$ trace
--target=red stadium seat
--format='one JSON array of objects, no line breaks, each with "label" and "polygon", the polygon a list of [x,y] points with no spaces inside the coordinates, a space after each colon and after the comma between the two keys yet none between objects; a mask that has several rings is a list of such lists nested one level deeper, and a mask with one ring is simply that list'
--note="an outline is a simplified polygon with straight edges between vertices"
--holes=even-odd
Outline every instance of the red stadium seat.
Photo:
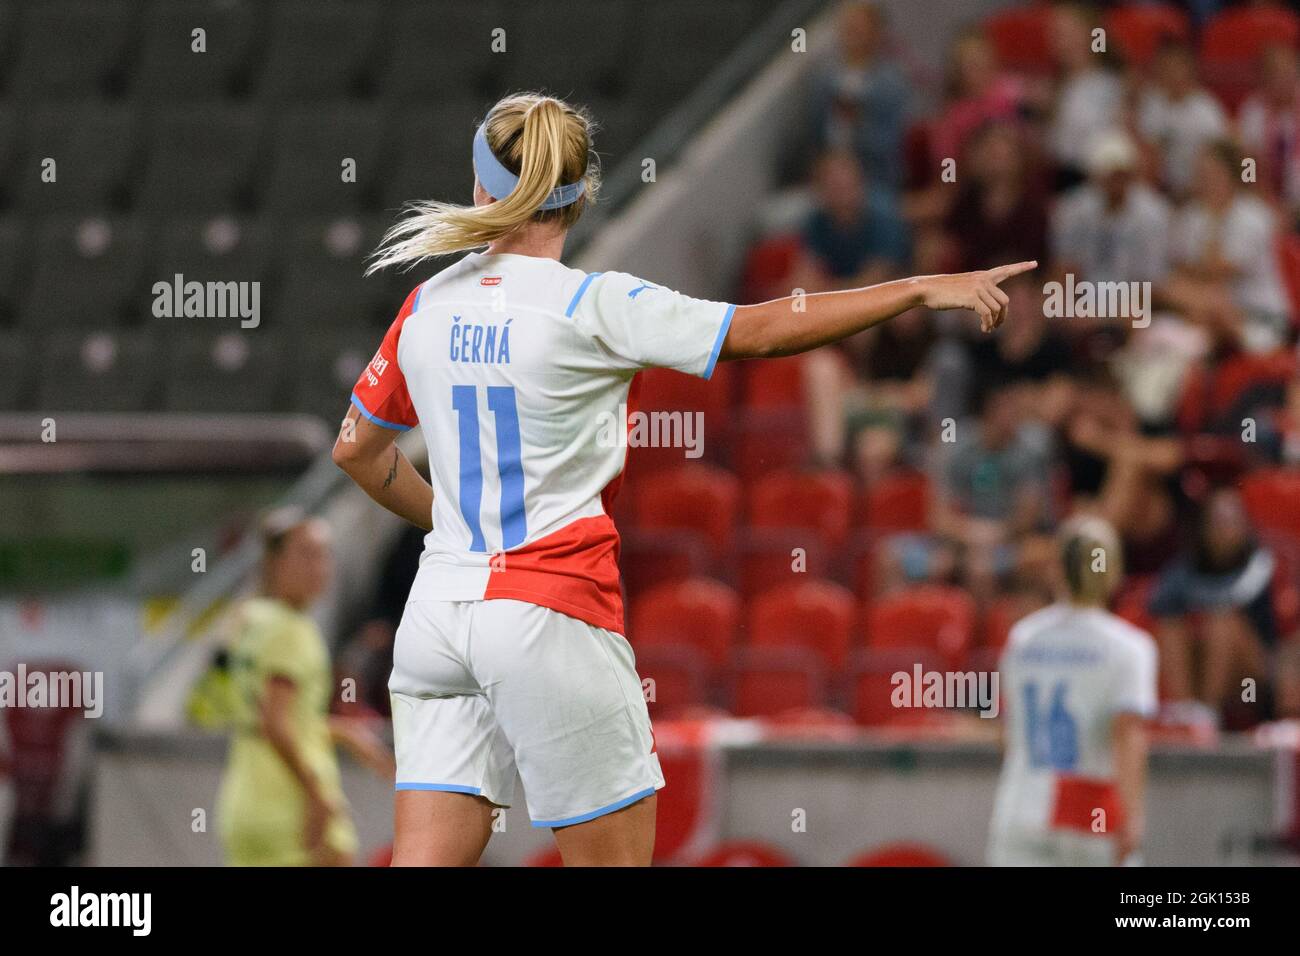
[{"label": "red stadium seat", "polygon": [[765,474],[804,465],[808,457],[807,426],[803,411],[788,409],[740,409],[732,436],[730,461],[736,473],[742,480],[749,481]]},{"label": "red stadium seat", "polygon": [[1262,530],[1282,531],[1300,540],[1300,470],[1268,469],[1246,475],[1242,482],[1241,490],[1245,504],[1256,527]]},{"label": "red stadium seat", "polygon": [[903,843],[896,843],[877,848],[863,853],[848,860],[844,865],[851,867],[946,867],[954,865],[949,859],[936,850],[921,844]]},{"label": "red stadium seat", "polygon": [[927,723],[931,712],[916,709],[895,707],[892,700],[895,687],[893,675],[900,672],[911,674],[916,665],[920,664],[923,672],[939,670],[943,667],[943,660],[932,652],[921,648],[899,648],[895,649],[861,651],[855,654],[850,685],[851,712],[855,723],[865,726],[901,725]]},{"label": "red stadium seat", "polygon": [[691,530],[704,532],[715,559],[725,556],[731,549],[739,512],[740,484],[734,475],[718,467],[701,463],[690,463],[637,482],[635,505],[638,528],[645,530]]},{"label": "red stadium seat", "polygon": [[1280,231],[1278,238],[1278,252],[1280,267],[1290,306],[1293,326],[1300,325],[1300,236],[1292,232]]},{"label": "red stadium seat", "polygon": [[743,405],[750,409],[781,409],[802,411],[805,401],[801,360],[795,357],[748,362],[743,365],[744,386],[743,391]]},{"label": "red stadium seat", "polygon": [[634,643],[637,672],[647,693],[647,705],[652,719],[656,720],[676,716],[688,710],[708,704],[707,684],[710,669],[702,653],[690,645],[650,645],[639,647]]},{"label": "red stadium seat", "polygon": [[985,20],[983,29],[994,47],[1002,66],[1017,71],[1045,74],[1053,68],[1049,41],[1051,5],[1044,4],[1027,7],[1017,7],[998,12]]},{"label": "red stadium seat", "polygon": [[1191,27],[1187,13],[1175,6],[1167,4],[1131,4],[1109,10],[1103,16],[1103,23],[1107,33],[1129,62],[1139,66],[1147,66],[1162,42],[1169,38],[1184,40],[1190,39]]},{"label": "red stadium seat", "polygon": [[766,475],[754,484],[748,498],[749,521],[752,527],[779,529],[808,528],[817,530],[833,549],[842,544],[850,528],[853,508],[853,481],[847,473],[835,471],[799,472],[788,471]]},{"label": "red stadium seat", "polygon": [[859,531],[851,538],[846,550],[846,561],[849,571],[849,582],[857,595],[867,602],[874,598],[877,588],[878,556],[879,540],[876,535],[868,531]]},{"label": "red stadium seat", "polygon": [[1243,5],[1217,13],[1205,27],[1202,34],[1200,53],[1206,64],[1232,64],[1252,68],[1259,55],[1267,46],[1282,43],[1294,45],[1300,38],[1300,16],[1280,5],[1256,6]]},{"label": "red stadium seat", "polygon": [[759,362],[746,362],[742,368],[742,406],[739,410],[731,453],[731,462],[737,473],[746,480],[768,473],[801,465],[807,458],[807,421],[805,412],[801,362],[797,357]]},{"label": "red stadium seat", "polygon": [[795,530],[793,529],[748,529],[742,536],[735,554],[735,561],[739,571],[741,594],[750,600],[770,590],[810,577],[818,578],[827,576],[835,554],[820,533],[812,529]]},{"label": "red stadium seat", "polygon": [[951,669],[958,669],[971,645],[975,628],[976,612],[973,600],[963,591],[952,587],[924,585],[903,590],[880,599],[869,607],[866,614],[866,638],[868,647],[877,649],[905,647],[916,647],[929,649],[940,655]]},{"label": "red stadium seat", "polygon": [[986,610],[983,617],[981,647],[997,653],[1005,646],[1011,628],[1018,621],[1041,606],[1041,602],[1033,596],[1015,594],[998,598]]},{"label": "red stadium seat", "polygon": [[825,674],[818,656],[804,649],[784,648],[748,648],[740,651],[733,666],[733,714],[743,717],[773,716],[782,712],[822,707],[825,695]]},{"label": "red stadium seat", "polygon": [[637,402],[642,410],[696,410],[704,412],[711,426],[715,417],[726,416],[732,407],[732,392],[734,368],[733,363],[719,363],[708,380],[669,369],[653,368],[641,372],[641,387]]},{"label": "red stadium seat", "polygon": [[711,849],[695,862],[695,867],[787,867],[796,865],[794,860],[777,848],[754,841],[729,841]]},{"label": "red stadium seat", "polygon": [[839,585],[817,580],[806,580],[793,583],[765,592],[752,602],[749,611],[748,641],[752,647],[799,647],[815,652],[831,670],[843,669],[851,649],[856,606],[852,594]]},{"label": "red stadium seat", "polygon": [[635,530],[622,532],[619,563],[625,587],[630,595],[640,594],[660,584],[709,574],[713,562],[712,551],[703,535],[696,531],[641,531]]},{"label": "red stadium seat", "polygon": [[913,472],[901,471],[882,478],[867,489],[865,497],[864,512],[866,526],[877,532],[884,533],[927,530],[930,501],[929,483],[925,475]]},{"label": "red stadium seat", "polygon": [[747,303],[755,303],[790,295],[790,285],[788,281],[803,247],[802,237],[796,234],[774,236],[761,240],[751,248],[747,255],[740,284],[741,292],[740,301]]},{"label": "red stadium seat", "polygon": [[721,667],[728,661],[735,644],[740,615],[739,596],[729,587],[711,579],[696,578],[661,585],[639,597],[632,607],[629,636],[638,655],[649,646],[688,645],[700,652],[709,667]]},{"label": "red stadium seat", "polygon": [[1234,111],[1247,94],[1256,80],[1258,59],[1264,49],[1273,44],[1295,45],[1300,37],[1300,16],[1284,7],[1270,6],[1242,6],[1225,10],[1216,15],[1205,27],[1201,35],[1200,55],[1203,75],[1207,84],[1230,109]]},{"label": "red stadium seat", "polygon": [[[712,460],[725,458],[730,438],[733,398],[734,366],[730,363],[719,363],[709,381],[669,369],[648,369],[640,374],[635,410],[650,414],[658,412],[689,414],[702,413],[702,443],[704,458]],[[647,472],[689,463],[683,447],[642,447],[629,449],[629,467]]]},{"label": "red stadium seat", "polygon": [[[1181,390],[1176,415],[1179,430],[1185,435],[1192,436],[1223,423],[1224,417],[1244,410],[1236,404],[1251,389],[1267,387],[1277,390],[1285,389],[1296,372],[1296,359],[1291,351],[1280,351],[1268,354],[1238,354],[1225,358],[1214,368],[1194,368],[1188,374]],[[1240,421],[1233,421],[1234,430],[1240,427]]]}]

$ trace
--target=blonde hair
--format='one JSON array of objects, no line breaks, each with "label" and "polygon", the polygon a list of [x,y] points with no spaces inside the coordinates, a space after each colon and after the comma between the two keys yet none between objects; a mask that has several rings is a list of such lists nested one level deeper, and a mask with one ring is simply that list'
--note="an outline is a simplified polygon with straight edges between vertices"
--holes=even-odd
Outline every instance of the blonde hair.
[{"label": "blonde hair", "polygon": [[1062,526],[1058,539],[1066,584],[1072,601],[1079,604],[1105,606],[1122,579],[1124,573],[1122,547],[1119,536],[1109,522],[1098,516],[1081,516],[1069,520]]},{"label": "blonde hair", "polygon": [[[585,110],[539,93],[521,93],[503,98],[490,109],[484,121],[486,140],[494,156],[519,180],[508,196],[478,207],[431,201],[419,201],[408,204],[408,214],[385,234],[365,274],[393,265],[409,268],[424,259],[482,247],[505,237],[531,222],[553,222],[566,230],[576,223],[587,203],[593,201],[599,186],[599,168],[591,149],[592,122]],[[576,202],[556,209],[541,209],[555,187],[582,181],[584,194]]]}]

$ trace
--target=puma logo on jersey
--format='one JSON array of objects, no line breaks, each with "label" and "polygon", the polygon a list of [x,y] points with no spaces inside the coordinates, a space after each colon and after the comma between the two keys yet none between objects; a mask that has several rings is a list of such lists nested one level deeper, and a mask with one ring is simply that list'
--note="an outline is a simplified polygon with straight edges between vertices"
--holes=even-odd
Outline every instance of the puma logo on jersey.
[{"label": "puma logo on jersey", "polygon": [[629,291],[628,296],[629,299],[634,299],[641,292],[647,289],[657,289],[659,287],[650,283],[643,282],[640,286]]},{"label": "puma logo on jersey", "polygon": [[513,319],[507,319],[503,326],[462,323],[460,315],[453,315],[453,324],[450,332],[449,355],[451,361],[456,363],[501,365],[510,364],[509,326]]}]

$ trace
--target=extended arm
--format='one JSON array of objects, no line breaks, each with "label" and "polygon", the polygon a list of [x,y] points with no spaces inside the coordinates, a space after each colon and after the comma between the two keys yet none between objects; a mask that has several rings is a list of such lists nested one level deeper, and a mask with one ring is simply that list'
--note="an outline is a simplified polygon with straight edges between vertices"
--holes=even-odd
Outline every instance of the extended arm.
[{"label": "extended arm", "polygon": [[723,360],[784,356],[802,353],[843,339],[920,305],[934,310],[967,309],[979,314],[984,332],[996,328],[1006,316],[1008,297],[997,285],[1002,281],[1037,267],[1037,262],[1027,261],[976,272],[915,277],[857,289],[786,297],[759,304],[737,307],[719,356]]}]

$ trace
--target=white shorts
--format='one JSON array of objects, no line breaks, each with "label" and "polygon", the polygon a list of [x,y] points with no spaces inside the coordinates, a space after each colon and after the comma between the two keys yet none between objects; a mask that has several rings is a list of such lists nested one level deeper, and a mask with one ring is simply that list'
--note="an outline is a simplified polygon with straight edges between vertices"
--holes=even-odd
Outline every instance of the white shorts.
[{"label": "white shorts", "polygon": [[560,827],[585,822],[642,800],[664,785],[633,651],[624,637],[550,609],[505,599],[478,601],[413,600],[407,604],[396,637],[390,688],[397,763],[397,789],[453,791],[479,795],[502,807],[512,804],[517,767],[534,827]]},{"label": "white shorts", "polygon": [[1084,867],[1116,865],[1116,846],[1113,837],[1070,831],[1037,832],[1018,830],[1010,830],[992,834],[989,847],[989,866],[1026,866]]}]

